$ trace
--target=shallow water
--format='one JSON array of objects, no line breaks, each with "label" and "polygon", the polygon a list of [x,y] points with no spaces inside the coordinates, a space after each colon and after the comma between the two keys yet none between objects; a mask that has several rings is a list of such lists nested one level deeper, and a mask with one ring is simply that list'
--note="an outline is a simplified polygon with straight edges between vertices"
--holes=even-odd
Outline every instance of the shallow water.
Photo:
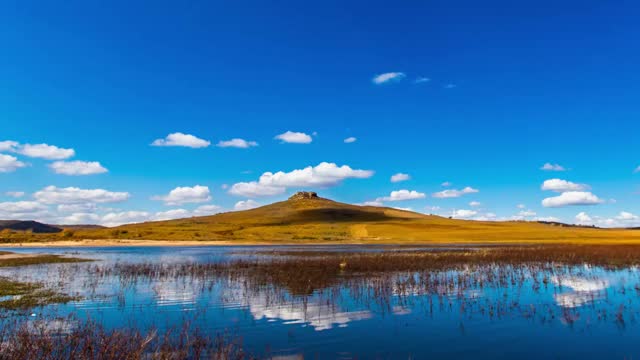
[{"label": "shallow water", "polygon": [[[72,313],[79,319],[94,319],[109,328],[134,326],[144,330],[152,328],[169,329],[188,321],[192,326],[212,335],[223,333],[241,337],[247,351],[261,357],[310,358],[534,358],[631,358],[640,356],[640,272],[635,268],[611,270],[587,265],[548,268],[541,273],[529,268],[517,269],[506,265],[486,269],[486,275],[470,273],[478,269],[461,269],[445,271],[436,275],[436,291],[427,291],[420,284],[421,273],[374,274],[361,276],[356,280],[335,282],[308,295],[296,295],[276,284],[261,287],[249,286],[243,277],[152,277],[126,281],[114,273],[97,277],[95,269],[106,269],[118,264],[138,263],[151,264],[207,263],[261,257],[253,252],[269,250],[308,250],[309,247],[257,247],[188,247],[7,249],[8,251],[53,253],[95,259],[93,263],[59,264],[0,269],[0,275],[26,281],[39,281],[67,293],[81,296],[82,300],[63,305],[53,305],[34,310],[35,316],[24,316],[26,322],[41,319],[64,319]],[[385,247],[355,246],[314,246],[318,251],[386,251]],[[513,274],[497,281],[495,274]],[[469,284],[461,285],[471,275],[475,280]]]}]

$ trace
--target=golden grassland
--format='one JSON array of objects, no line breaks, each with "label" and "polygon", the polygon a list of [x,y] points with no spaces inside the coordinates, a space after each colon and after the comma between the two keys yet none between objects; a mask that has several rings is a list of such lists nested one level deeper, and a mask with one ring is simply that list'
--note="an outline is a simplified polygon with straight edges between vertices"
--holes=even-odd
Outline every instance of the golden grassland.
[{"label": "golden grassland", "polygon": [[34,234],[3,231],[0,235],[0,243],[8,244],[27,243],[53,243],[73,245],[124,245],[165,244],[169,245],[192,244],[311,244],[327,243],[386,244],[467,243],[640,243],[640,230],[586,228],[582,227],[568,227],[530,222],[487,222],[458,220],[381,207],[359,206],[351,205],[320,198],[283,201],[251,210],[225,213],[212,216],[126,225],[114,228],[66,230],[58,234]]}]

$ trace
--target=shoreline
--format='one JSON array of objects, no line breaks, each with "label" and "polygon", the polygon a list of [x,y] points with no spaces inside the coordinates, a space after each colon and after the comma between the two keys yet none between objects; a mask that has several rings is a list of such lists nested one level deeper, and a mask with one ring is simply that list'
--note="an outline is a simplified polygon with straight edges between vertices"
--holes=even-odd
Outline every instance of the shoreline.
[{"label": "shoreline", "polygon": [[421,241],[411,240],[404,241],[390,240],[385,241],[379,240],[352,240],[317,242],[239,241],[238,240],[230,241],[154,240],[112,239],[100,239],[98,240],[72,240],[50,241],[15,243],[0,243],[0,248],[4,249],[53,248],[98,248],[121,247],[208,247],[231,246],[326,246],[334,245],[339,246],[351,245],[358,246],[431,246],[435,247],[442,246],[504,246],[559,245],[636,245],[640,246],[640,242],[626,239],[614,240],[591,239],[582,241],[576,240],[565,241],[561,240],[551,241],[525,241],[521,240],[505,241],[486,241],[476,240],[466,241],[454,240],[450,241],[434,240]]}]

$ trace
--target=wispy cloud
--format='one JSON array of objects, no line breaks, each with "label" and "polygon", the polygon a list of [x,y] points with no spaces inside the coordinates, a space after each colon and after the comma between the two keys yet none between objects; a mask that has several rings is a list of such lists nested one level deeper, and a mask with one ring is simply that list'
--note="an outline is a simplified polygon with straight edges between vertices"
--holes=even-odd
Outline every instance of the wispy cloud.
[{"label": "wispy cloud", "polygon": [[385,73],[379,74],[373,77],[372,82],[377,85],[379,85],[394,82],[398,82],[405,78],[407,76],[402,72],[387,72],[389,73]]},{"label": "wispy cloud", "polygon": [[555,171],[559,172],[566,171],[565,167],[562,166],[558,164],[546,163],[540,168],[540,169],[544,171]]},{"label": "wispy cloud", "polygon": [[201,148],[205,148],[210,145],[210,141],[202,139],[190,134],[185,134],[180,132],[176,132],[168,135],[163,139],[157,139],[151,144],[152,146],[167,147],[178,147]]},{"label": "wispy cloud", "polygon": [[258,146],[258,143],[254,141],[249,141],[239,138],[235,138],[233,139],[224,141],[220,141],[216,146],[224,148],[230,147],[237,148],[242,148],[244,149]]},{"label": "wispy cloud", "polygon": [[310,144],[313,140],[311,136],[305,133],[301,132],[296,132],[288,131],[286,132],[275,136],[275,139],[280,140],[284,143],[305,144]]}]

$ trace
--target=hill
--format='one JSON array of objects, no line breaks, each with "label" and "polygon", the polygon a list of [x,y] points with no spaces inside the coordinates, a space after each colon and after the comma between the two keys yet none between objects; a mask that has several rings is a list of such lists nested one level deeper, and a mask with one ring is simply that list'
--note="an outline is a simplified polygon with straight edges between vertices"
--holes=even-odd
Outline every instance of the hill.
[{"label": "hill", "polygon": [[61,232],[62,228],[33,221],[9,220],[0,220],[0,230],[25,231],[29,231],[35,233],[44,233],[48,234]]},{"label": "hill", "polygon": [[359,206],[342,203],[319,197],[315,193],[303,192],[292,196],[289,200],[245,211],[229,212],[211,216],[127,225],[114,228],[75,231],[72,238],[91,239],[106,239],[219,241],[243,243],[323,243],[334,242],[368,243],[483,242],[611,242],[640,242],[640,231],[573,227],[533,222],[484,222],[452,219],[383,207]]}]

